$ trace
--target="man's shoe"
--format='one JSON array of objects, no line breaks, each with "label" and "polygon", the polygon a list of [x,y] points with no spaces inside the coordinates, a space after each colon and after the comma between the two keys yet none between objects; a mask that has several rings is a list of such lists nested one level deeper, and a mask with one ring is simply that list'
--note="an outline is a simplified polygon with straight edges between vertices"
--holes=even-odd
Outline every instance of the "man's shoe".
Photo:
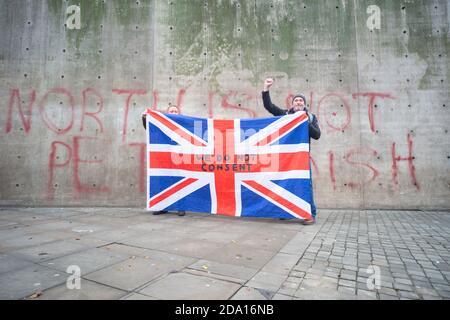
[{"label": "man's shoe", "polygon": [[185,216],[185,211],[179,211],[178,214],[178,216]]},{"label": "man's shoe", "polygon": [[169,211],[165,211],[161,210],[163,211],[155,211],[154,210],[153,215],[158,215],[167,213]]},{"label": "man's shoe", "polygon": [[301,224],[306,225],[311,225],[315,224],[316,221],[315,218],[311,218],[313,219],[306,219],[301,221]]}]

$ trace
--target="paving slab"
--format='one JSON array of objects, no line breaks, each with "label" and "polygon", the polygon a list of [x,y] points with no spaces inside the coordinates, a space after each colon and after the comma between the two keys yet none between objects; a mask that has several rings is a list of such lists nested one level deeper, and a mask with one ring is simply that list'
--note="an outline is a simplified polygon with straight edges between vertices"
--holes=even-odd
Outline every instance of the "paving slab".
[{"label": "paving slab", "polygon": [[240,289],[239,290],[231,299],[232,300],[271,300],[274,295],[275,295],[274,292],[267,291],[262,289],[249,287],[245,286]]},{"label": "paving slab", "polygon": [[117,288],[122,290],[131,291],[157,278],[174,271],[181,269],[194,262],[193,258],[184,257],[180,256],[161,253],[149,256],[149,258],[133,257],[121,262],[102,269],[98,271],[89,274],[84,278]]},{"label": "paving slab", "polygon": [[48,260],[53,259],[60,256],[71,254],[71,253],[83,250],[87,250],[89,248],[87,246],[77,243],[74,241],[60,240],[62,241],[57,241],[34,246],[19,250],[9,251],[10,254],[33,262],[39,262]]},{"label": "paving slab", "polygon": [[69,266],[79,266],[82,276],[103,268],[131,258],[130,255],[113,252],[102,248],[93,248],[72,254],[67,255],[63,257],[42,262],[40,264],[47,267],[52,268],[65,272]]},{"label": "paving slab", "polygon": [[126,295],[127,295],[127,292],[113,288],[100,284],[84,279],[80,279],[80,289],[75,288],[73,289],[68,288],[66,283],[43,291],[42,295],[32,300],[117,300]]},{"label": "paving slab", "polygon": [[245,281],[250,279],[259,271],[256,269],[243,266],[235,265],[213,261],[205,260],[200,260],[187,267],[189,268],[201,271],[208,272],[220,275],[227,276]]},{"label": "paving slab", "polygon": [[10,271],[18,270],[23,268],[34,264],[31,261],[8,254],[0,254],[0,274],[3,273]]},{"label": "paving slab", "polygon": [[33,293],[38,292],[65,282],[67,278],[59,272],[43,266],[36,265],[32,265],[16,271],[11,271],[0,274],[0,299],[21,299],[33,294]]},{"label": "paving slab", "polygon": [[238,284],[190,274],[180,273],[173,273],[153,283],[139,291],[140,293],[160,299],[171,300],[221,300],[229,299],[241,287]]}]

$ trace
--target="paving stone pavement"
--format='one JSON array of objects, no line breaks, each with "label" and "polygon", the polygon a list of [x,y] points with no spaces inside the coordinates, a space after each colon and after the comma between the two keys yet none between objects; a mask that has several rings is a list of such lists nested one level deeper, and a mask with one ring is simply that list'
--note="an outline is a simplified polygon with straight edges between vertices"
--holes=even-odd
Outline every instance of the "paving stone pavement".
[{"label": "paving stone pavement", "polygon": [[141,300],[168,299],[173,300],[194,299],[243,300],[356,299],[360,300],[425,299],[450,299],[450,212],[373,210],[320,210],[317,224],[305,227],[295,220],[263,219],[226,217],[188,212],[183,218],[173,214],[155,215],[138,208],[36,208],[0,207],[0,299],[108,299]]}]

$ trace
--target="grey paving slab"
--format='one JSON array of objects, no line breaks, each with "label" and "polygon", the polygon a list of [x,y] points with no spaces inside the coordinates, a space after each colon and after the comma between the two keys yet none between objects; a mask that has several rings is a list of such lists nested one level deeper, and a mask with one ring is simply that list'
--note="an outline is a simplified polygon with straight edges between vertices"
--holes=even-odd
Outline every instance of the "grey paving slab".
[{"label": "grey paving slab", "polygon": [[206,272],[209,272],[221,275],[232,277],[237,279],[246,280],[244,281],[251,279],[258,271],[258,269],[242,266],[229,264],[206,260],[200,260],[189,266],[189,268]]},{"label": "grey paving slab", "polygon": [[38,291],[42,291],[46,289],[62,283],[66,281],[66,277],[59,272],[49,268],[37,265],[32,265],[16,271],[12,271],[0,274],[0,299],[22,299]]},{"label": "grey paving slab", "polygon": [[42,295],[32,300],[117,300],[126,295],[127,292],[96,283],[85,279],[80,279],[80,285],[79,289],[76,288],[72,289],[68,288],[66,283],[43,291]]},{"label": "grey paving slab", "polygon": [[38,262],[53,259],[59,256],[66,255],[70,254],[74,252],[88,249],[88,247],[84,245],[77,243],[74,241],[60,240],[62,241],[57,241],[34,246],[23,249],[8,252],[11,254],[33,262]]},{"label": "grey paving slab", "polygon": [[246,286],[254,288],[257,288],[276,293],[287,278],[287,275],[283,275],[261,271],[252,278],[246,283]]},{"label": "grey paving slab", "polygon": [[135,257],[130,258],[124,261],[110,266],[89,274],[84,278],[94,281],[120,289],[130,291],[135,289],[157,278],[169,273],[183,268],[193,263],[194,259],[185,257],[155,252],[155,253],[147,258]]},{"label": "grey paving slab", "polygon": [[220,251],[224,244],[210,241],[184,238],[172,242],[163,244],[157,249],[164,251],[186,256],[194,257],[199,259],[204,257],[211,253],[215,252]]},{"label": "grey paving slab", "polygon": [[30,266],[33,264],[32,262],[9,254],[0,254],[0,274],[3,273],[10,271],[17,270],[21,269],[25,267]]},{"label": "grey paving slab", "polygon": [[273,251],[277,251],[285,245],[296,233],[295,231],[285,230],[266,230],[249,233],[245,236],[241,237],[238,241],[241,245],[252,247],[265,250]]},{"label": "grey paving slab", "polygon": [[158,300],[158,299],[138,293],[131,293],[121,298],[120,300]]},{"label": "grey paving slab", "polygon": [[216,299],[219,300],[229,299],[240,287],[240,285],[233,283],[184,273],[173,273],[153,283],[139,291],[140,293],[161,299],[174,300],[199,300],[197,299],[206,300]]},{"label": "grey paving slab", "polygon": [[274,293],[272,292],[266,291],[262,289],[254,288],[245,286],[245,287],[240,288],[236,293],[231,299],[232,300],[271,300],[274,295]]},{"label": "grey paving slab", "polygon": [[276,253],[272,251],[263,250],[241,245],[238,243],[230,243],[230,244],[223,246],[221,250],[211,253],[205,256],[204,259],[207,260],[236,265],[240,265],[246,267],[259,269],[265,265]]},{"label": "grey paving slab", "polygon": [[47,243],[53,242],[56,240],[55,237],[52,237],[47,234],[26,234],[18,236],[1,240],[0,245],[0,252],[6,252],[14,250],[20,250],[20,249],[39,245],[43,245]]},{"label": "grey paving slab", "polygon": [[112,265],[130,258],[130,255],[121,253],[113,252],[109,250],[101,248],[93,248],[55,259],[53,259],[40,263],[41,265],[59,270],[65,272],[69,266],[79,266],[82,275],[85,275],[108,266]]},{"label": "grey paving slab", "polygon": [[300,257],[297,255],[288,254],[284,253],[277,253],[261,270],[265,272],[278,274],[283,275],[288,275],[298,261]]},{"label": "grey paving slab", "polygon": [[125,238],[120,241],[121,243],[133,246],[145,248],[150,249],[158,249],[162,246],[171,244],[182,239],[184,237],[177,235],[172,235],[171,233],[160,231],[156,231],[148,234],[135,235]]},{"label": "grey paving slab", "polygon": [[135,237],[141,235],[142,235],[146,232],[138,230],[137,230],[129,228],[117,228],[113,229],[107,230],[97,232],[92,234],[88,234],[83,238],[88,238],[102,240],[112,242],[119,242],[126,238]]}]

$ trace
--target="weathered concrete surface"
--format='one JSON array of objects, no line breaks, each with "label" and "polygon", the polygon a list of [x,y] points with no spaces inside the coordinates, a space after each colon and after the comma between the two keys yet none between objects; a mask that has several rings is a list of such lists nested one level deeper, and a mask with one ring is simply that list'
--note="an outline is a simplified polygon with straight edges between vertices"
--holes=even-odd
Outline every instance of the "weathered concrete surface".
[{"label": "weathered concrete surface", "polygon": [[[450,212],[373,210],[322,210],[317,223],[311,226],[303,226],[297,221],[281,221],[277,219],[260,219],[230,218],[189,212],[182,218],[175,214],[153,215],[141,209],[110,208],[108,213],[98,208],[66,208],[58,213],[59,224],[53,222],[48,230],[39,228],[45,219],[23,222],[20,216],[56,217],[52,208],[26,209],[0,207],[0,221],[11,221],[17,224],[0,226],[1,243],[17,241],[17,246],[0,247],[0,298],[5,299],[174,299],[178,300],[207,299],[233,300],[252,299],[264,300],[279,299],[285,300],[300,299],[450,299]],[[150,243],[159,237],[165,239],[156,229],[175,235],[181,235],[186,243],[197,240],[199,236],[221,231],[229,241],[217,243],[206,259],[199,258],[202,248],[174,253],[177,243],[156,249],[146,245],[145,238],[151,239]],[[24,243],[19,239],[35,237],[49,233],[64,235],[64,241]],[[125,238],[116,231],[117,238],[99,243],[96,237],[107,230],[130,230]],[[70,223],[84,223],[92,232],[80,233],[63,225]],[[73,288],[76,268],[80,268],[80,289]],[[55,249],[63,248],[62,243],[79,243],[80,247],[67,246],[65,251]],[[257,250],[251,239],[263,246],[270,243],[266,250]],[[34,253],[49,253],[44,260],[36,260]],[[134,244],[127,240],[138,236],[141,242]],[[287,240],[273,242],[274,236],[282,238],[286,234]],[[116,212],[129,212],[129,217],[119,217]],[[267,238],[260,238],[263,232],[267,234]],[[145,223],[146,231],[139,227]]]},{"label": "weathered concrete surface", "polygon": [[[275,102],[283,107],[291,94],[302,91],[306,94],[310,108],[319,118],[323,134],[321,140],[312,142],[313,171],[316,203],[321,208],[450,209],[449,68],[449,7],[447,1],[359,1],[353,0],[331,1],[190,1],[184,0],[162,1],[24,1],[1,0],[0,27],[0,204],[5,205],[68,206],[88,205],[145,206],[145,179],[144,134],[139,114],[148,106],[162,111],[170,104],[178,104],[184,114],[206,117],[226,118],[267,116],[260,99],[263,79],[268,75],[276,77],[271,96]],[[65,25],[70,14],[65,11],[72,3],[81,6],[81,29],[69,30]],[[380,10],[380,28],[371,30],[367,25],[374,16],[369,6],[376,4]]]}]

